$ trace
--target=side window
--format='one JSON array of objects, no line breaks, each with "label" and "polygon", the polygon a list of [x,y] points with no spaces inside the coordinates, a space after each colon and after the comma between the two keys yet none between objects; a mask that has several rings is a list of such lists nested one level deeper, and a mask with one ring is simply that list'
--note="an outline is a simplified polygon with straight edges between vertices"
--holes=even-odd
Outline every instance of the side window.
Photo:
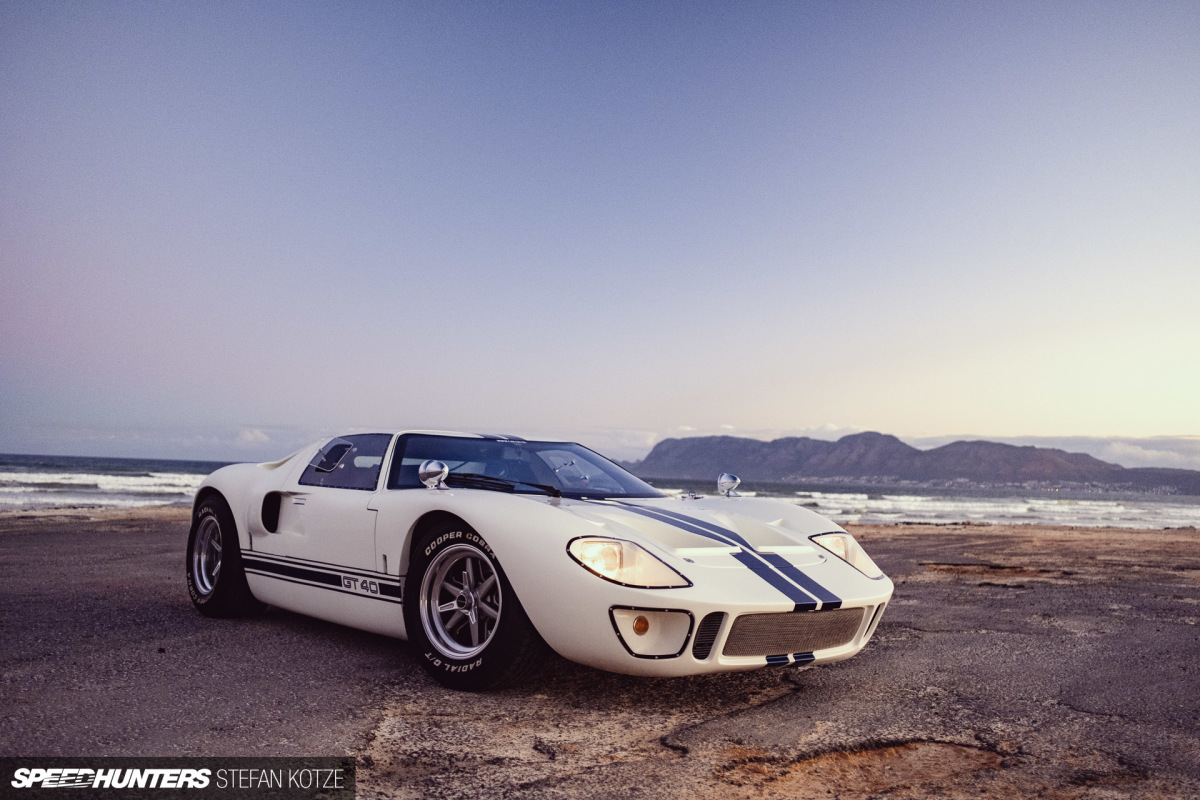
[{"label": "side window", "polygon": [[333,439],[316,454],[299,479],[301,485],[329,487],[372,491],[376,488],[383,458],[391,438],[391,434],[357,434]]}]

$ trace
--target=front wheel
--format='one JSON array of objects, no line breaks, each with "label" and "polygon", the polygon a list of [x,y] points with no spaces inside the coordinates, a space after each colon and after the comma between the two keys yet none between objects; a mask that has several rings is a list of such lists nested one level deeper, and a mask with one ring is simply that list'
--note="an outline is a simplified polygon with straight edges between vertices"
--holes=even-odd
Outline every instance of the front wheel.
[{"label": "front wheel", "polygon": [[544,659],[548,649],[529,620],[493,551],[481,536],[463,523],[442,525],[420,536],[414,547],[407,576],[404,607],[406,629],[420,663],[439,683],[454,689],[474,691],[496,688],[520,681],[535,671]]}]

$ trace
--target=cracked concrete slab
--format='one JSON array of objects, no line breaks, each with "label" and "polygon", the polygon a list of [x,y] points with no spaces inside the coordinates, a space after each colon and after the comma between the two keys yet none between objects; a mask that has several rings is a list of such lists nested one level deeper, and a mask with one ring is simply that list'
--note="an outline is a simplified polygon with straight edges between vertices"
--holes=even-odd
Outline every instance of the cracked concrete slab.
[{"label": "cracked concrete slab", "polygon": [[357,755],[363,798],[712,798],[919,797],[1171,798],[1200,797],[1200,537],[1195,530],[1140,531],[969,525],[866,527],[853,530],[898,586],[874,641],[854,660],[816,668],[785,667],[688,679],[654,680],[601,673],[557,659],[528,686],[480,696],[448,692],[426,678],[405,644],[274,610],[256,620],[211,621],[193,613],[182,584],[186,509],[0,518],[0,618],[7,646],[0,648],[0,753],[7,755]]},{"label": "cracked concrete slab", "polygon": [[[854,531],[897,583],[896,597],[871,645],[855,660],[807,669],[786,668],[682,680],[651,680],[607,675],[557,661],[534,687],[480,696],[454,695],[425,682],[400,687],[364,756],[361,784],[364,797],[813,797],[1043,796],[1048,797],[1190,797],[1200,792],[1200,692],[1196,691],[1200,633],[1191,621],[1200,587],[1185,566],[1200,556],[1200,538],[1195,531],[1141,532],[983,526],[861,528]],[[429,703],[452,716],[429,717]]]}]

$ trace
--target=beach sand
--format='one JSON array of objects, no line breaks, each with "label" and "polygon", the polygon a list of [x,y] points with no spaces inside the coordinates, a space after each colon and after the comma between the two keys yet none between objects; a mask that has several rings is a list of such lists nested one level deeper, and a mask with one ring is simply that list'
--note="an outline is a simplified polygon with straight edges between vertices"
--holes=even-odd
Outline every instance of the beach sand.
[{"label": "beach sand", "polygon": [[850,661],[810,669],[780,668],[686,679],[653,680],[601,673],[556,659],[527,687],[480,695],[449,693],[420,672],[406,644],[274,610],[254,620],[210,621],[192,611],[183,583],[186,508],[0,514],[0,623],[3,627],[0,755],[357,755],[360,798],[487,797],[1048,797],[1200,797],[1200,536],[1195,529],[1160,531],[975,525],[858,527],[852,529],[898,587],[872,644]]}]

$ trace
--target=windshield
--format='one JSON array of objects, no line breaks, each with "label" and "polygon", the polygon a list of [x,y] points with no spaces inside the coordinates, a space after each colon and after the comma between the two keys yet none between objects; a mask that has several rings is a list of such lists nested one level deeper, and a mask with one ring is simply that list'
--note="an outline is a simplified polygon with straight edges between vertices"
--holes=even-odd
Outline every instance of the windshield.
[{"label": "windshield", "polygon": [[[561,442],[531,442],[410,434],[399,438],[387,485],[389,489],[423,487],[417,475],[420,463],[429,459],[442,460],[450,469],[449,483],[454,484],[454,475],[486,476],[508,484],[514,493],[546,494],[546,486],[557,489],[567,498],[596,498],[613,497],[636,498],[660,497],[664,495],[604,457],[578,444]],[[483,482],[471,484],[474,488],[487,488]]]}]

